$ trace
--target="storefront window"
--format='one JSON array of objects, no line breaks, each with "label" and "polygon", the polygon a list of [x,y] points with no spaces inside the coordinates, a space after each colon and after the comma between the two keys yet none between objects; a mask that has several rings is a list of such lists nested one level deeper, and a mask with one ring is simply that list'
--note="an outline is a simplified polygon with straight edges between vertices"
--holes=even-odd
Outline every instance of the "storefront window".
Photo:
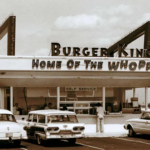
[{"label": "storefront window", "polygon": [[[43,87],[39,88],[33,87],[28,88],[30,87],[23,88],[25,87],[14,87],[13,90],[13,114],[16,115],[27,115],[29,111],[37,110],[41,110],[46,109],[46,105],[48,109],[57,109],[57,88],[55,87],[51,87],[47,88]],[[4,108],[9,110],[10,108],[10,93],[7,88],[5,95],[6,93],[5,98]],[[51,105],[49,105],[50,103]],[[50,108],[48,107],[50,106]]]},{"label": "storefront window", "polygon": [[102,98],[101,94],[102,92],[102,88],[92,87],[61,87],[60,90],[60,97],[61,95],[60,102],[60,109],[63,109],[63,106],[66,106],[69,111],[73,111],[77,113],[75,114],[91,114],[96,115],[96,111],[97,103],[102,103]]}]

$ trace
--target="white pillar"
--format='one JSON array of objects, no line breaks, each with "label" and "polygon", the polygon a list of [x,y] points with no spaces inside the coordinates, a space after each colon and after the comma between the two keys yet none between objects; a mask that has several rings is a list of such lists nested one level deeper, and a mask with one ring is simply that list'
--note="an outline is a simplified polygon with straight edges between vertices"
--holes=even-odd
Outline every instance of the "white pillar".
[{"label": "white pillar", "polygon": [[145,110],[149,109],[148,108],[148,87],[145,87]]},{"label": "white pillar", "polygon": [[13,114],[13,87],[11,85],[10,90],[10,110]]},{"label": "white pillar", "polygon": [[60,103],[60,87],[57,87],[57,108],[59,111]]},{"label": "white pillar", "polygon": [[102,90],[102,95],[103,107],[104,112],[105,110],[105,87],[103,87]]},{"label": "white pillar", "polygon": [[135,97],[135,88],[133,88],[133,97]]},{"label": "white pillar", "polygon": [[0,88],[0,108],[3,109],[4,109],[4,88]]}]

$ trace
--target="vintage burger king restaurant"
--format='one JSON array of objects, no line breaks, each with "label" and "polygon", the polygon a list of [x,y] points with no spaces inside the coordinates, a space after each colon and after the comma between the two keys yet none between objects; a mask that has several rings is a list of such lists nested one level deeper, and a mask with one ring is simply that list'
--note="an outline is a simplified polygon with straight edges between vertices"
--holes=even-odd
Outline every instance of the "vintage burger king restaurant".
[{"label": "vintage burger king restaurant", "polygon": [[[97,103],[102,103],[105,112],[104,119],[105,124],[122,123],[127,119],[139,116],[142,108],[148,109],[148,104],[150,101],[148,97],[148,88],[150,85],[150,65],[149,28],[149,21],[113,45],[108,48],[92,48],[84,47],[86,48],[72,47],[62,47],[61,43],[55,42],[51,42],[50,52],[51,52],[49,56],[15,56],[15,45],[13,40],[8,41],[8,49],[7,56],[0,56],[0,108],[8,109],[12,111],[17,118],[27,117],[28,112],[32,110],[44,109],[45,104],[52,103],[52,109],[61,109],[65,105],[67,106],[68,110],[76,112],[80,123],[83,122],[86,124],[93,125],[94,129],[90,132],[96,132],[96,115],[95,110],[97,106]],[[145,33],[144,49],[131,49],[127,51],[125,47],[134,40]],[[9,31],[10,26],[14,26],[15,21],[8,23],[16,17],[11,15],[6,22],[0,27],[0,32],[1,38],[4,36],[5,28],[7,28],[8,37],[11,35]],[[136,95],[136,88],[144,88],[144,99],[139,99]],[[130,99],[126,99],[126,92],[131,89],[133,94],[132,94]]]}]

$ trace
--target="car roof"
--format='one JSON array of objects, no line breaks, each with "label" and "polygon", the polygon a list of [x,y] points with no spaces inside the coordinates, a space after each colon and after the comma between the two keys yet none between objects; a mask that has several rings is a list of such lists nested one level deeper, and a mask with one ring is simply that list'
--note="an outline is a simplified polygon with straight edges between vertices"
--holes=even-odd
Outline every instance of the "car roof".
[{"label": "car roof", "polygon": [[30,111],[29,114],[36,114],[49,115],[56,115],[60,114],[65,115],[75,115],[75,113],[70,111],[65,111],[53,109],[50,109],[46,110],[40,110]]},{"label": "car roof", "polygon": [[12,112],[8,110],[4,109],[0,109],[0,114],[12,114]]}]

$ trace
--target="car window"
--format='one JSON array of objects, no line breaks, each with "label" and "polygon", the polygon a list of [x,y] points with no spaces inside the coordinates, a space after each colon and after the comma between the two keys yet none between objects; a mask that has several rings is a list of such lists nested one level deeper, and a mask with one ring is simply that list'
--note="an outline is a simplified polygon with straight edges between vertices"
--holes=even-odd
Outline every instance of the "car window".
[{"label": "car window", "polygon": [[28,121],[32,121],[33,117],[32,113],[31,115],[30,113],[28,116]]},{"label": "car window", "polygon": [[145,112],[145,114],[144,112],[141,118],[141,119],[145,119],[150,120],[150,113],[149,112]]},{"label": "car window", "polygon": [[37,122],[37,115],[34,114],[33,117],[33,122]]},{"label": "car window", "polygon": [[78,122],[76,116],[74,115],[54,115],[50,116],[47,116],[47,122],[49,123],[52,122],[50,123],[57,122],[68,122],[77,123]]},{"label": "car window", "polygon": [[16,122],[15,117],[13,115],[9,114],[0,114],[0,121],[7,121]]},{"label": "car window", "polygon": [[45,123],[45,115],[38,115],[38,123]]},{"label": "car window", "polygon": [[78,122],[78,121],[75,115],[70,115],[69,118],[70,122],[76,122],[74,123]]}]

